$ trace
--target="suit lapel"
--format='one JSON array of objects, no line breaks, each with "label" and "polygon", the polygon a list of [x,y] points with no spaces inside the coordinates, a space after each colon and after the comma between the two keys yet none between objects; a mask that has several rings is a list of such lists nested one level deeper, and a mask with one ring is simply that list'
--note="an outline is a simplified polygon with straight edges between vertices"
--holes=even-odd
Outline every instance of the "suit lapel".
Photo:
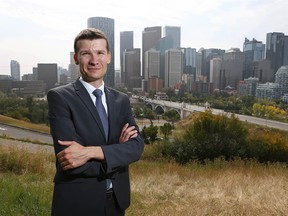
[{"label": "suit lapel", "polygon": [[[74,86],[76,94],[77,94],[82,102],[87,108],[96,122],[101,132],[105,139],[103,140],[106,140],[105,135],[104,128],[103,128],[101,120],[96,110],[95,104],[93,104],[93,101],[92,101],[90,96],[86,89],[79,80],[78,78],[74,83]],[[81,113],[80,114],[81,116]]]},{"label": "suit lapel", "polygon": [[[109,89],[110,88],[105,87],[106,100],[108,111],[109,129],[109,136],[115,134],[113,125],[117,125],[116,118],[118,116],[117,113],[119,110],[115,101],[114,95],[113,95]],[[109,138],[108,139],[109,141]]]}]

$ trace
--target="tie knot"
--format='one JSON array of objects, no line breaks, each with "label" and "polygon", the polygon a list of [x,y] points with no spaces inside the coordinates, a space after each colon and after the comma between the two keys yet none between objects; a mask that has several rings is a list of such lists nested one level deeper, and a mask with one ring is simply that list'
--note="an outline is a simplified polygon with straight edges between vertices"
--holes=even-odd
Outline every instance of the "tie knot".
[{"label": "tie knot", "polygon": [[99,89],[97,89],[93,91],[93,93],[96,97],[97,98],[101,97],[102,95],[102,91]]}]

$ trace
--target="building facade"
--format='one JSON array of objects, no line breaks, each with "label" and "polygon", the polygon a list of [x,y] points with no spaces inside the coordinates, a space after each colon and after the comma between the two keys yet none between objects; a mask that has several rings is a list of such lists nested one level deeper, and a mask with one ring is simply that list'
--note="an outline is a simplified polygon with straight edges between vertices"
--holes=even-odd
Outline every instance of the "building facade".
[{"label": "building facade", "polygon": [[152,27],[146,27],[142,32],[142,78],[147,77],[144,72],[145,70],[145,64],[144,66],[145,58],[145,52],[151,49],[151,48],[155,48],[156,45],[159,40],[161,39],[162,35],[162,30],[161,26],[156,26]]},{"label": "building facade", "polygon": [[181,83],[182,76],[183,70],[183,54],[181,50],[179,49],[170,49],[165,52],[165,78],[164,87],[167,88],[175,88],[176,85],[180,85]]},{"label": "building facade", "polygon": [[238,84],[239,82],[242,78],[243,69],[244,57],[243,52],[239,51],[241,50],[237,48],[232,48],[228,50],[227,50],[223,56],[223,59],[220,71],[219,78],[219,87],[216,82],[214,84],[215,90],[218,86],[220,90],[224,90],[227,87],[231,87],[235,90],[238,89]]},{"label": "building facade", "polygon": [[140,57],[141,53],[140,48],[136,48],[132,49],[126,49],[124,52],[123,63],[124,61],[123,68],[125,76],[125,81],[126,85],[125,86],[130,90],[136,89],[140,89],[142,85],[141,80],[142,80],[141,71],[141,66]]},{"label": "building facade", "polygon": [[280,67],[276,73],[275,76],[275,83],[279,84],[280,89],[280,93],[282,97],[283,95],[288,93],[288,65],[286,65],[281,67]]},{"label": "building facade", "polygon": [[180,48],[181,46],[181,27],[179,26],[165,26],[164,29],[164,37],[168,37],[172,39],[172,43],[171,48]]},{"label": "building facade", "polygon": [[273,32],[271,33],[267,33],[266,40],[266,59],[270,60],[271,62],[271,67],[274,75],[280,67],[284,65],[288,65],[288,36],[283,33],[279,32]]},{"label": "building facade", "polygon": [[246,38],[245,37],[245,41],[243,45],[244,61],[243,75],[243,79],[244,79],[255,76],[253,68],[253,62],[263,60],[265,57],[265,46],[261,41],[257,41],[257,40],[253,38],[251,41]]},{"label": "building facade", "polygon": [[144,72],[145,76],[146,77],[144,77],[147,81],[149,78],[156,77],[160,78],[160,51],[158,51],[154,49],[151,49],[145,52]]},{"label": "building facade", "polygon": [[45,93],[46,93],[51,89],[55,87],[56,87],[57,83],[57,64],[55,63],[39,63],[38,66],[38,80],[42,80],[46,85]]},{"label": "building facade", "polygon": [[11,76],[13,80],[20,81],[20,66],[19,62],[15,60],[11,60],[10,63]]},{"label": "building facade", "polygon": [[121,84],[122,82],[125,86],[124,79],[125,81],[125,75],[122,73],[124,72],[123,67],[123,55],[125,51],[125,50],[129,49],[133,49],[134,48],[133,35],[133,31],[123,31],[121,32],[120,33],[120,66],[121,80]]}]

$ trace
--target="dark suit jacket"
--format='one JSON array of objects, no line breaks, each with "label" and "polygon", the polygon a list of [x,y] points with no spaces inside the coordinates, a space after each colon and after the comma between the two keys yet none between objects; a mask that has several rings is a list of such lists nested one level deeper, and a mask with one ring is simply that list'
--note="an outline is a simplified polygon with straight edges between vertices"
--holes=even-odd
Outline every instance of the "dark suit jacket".
[{"label": "dark suit jacket", "polygon": [[119,144],[119,138],[123,127],[126,122],[138,128],[133,117],[128,96],[105,86],[105,91],[108,109],[109,123],[109,134],[108,143],[106,142],[105,135],[100,118],[93,103],[86,89],[78,79],[73,83],[50,90],[47,95],[49,107],[49,115],[51,132],[54,143],[55,155],[65,148],[59,145],[57,140],[72,141],[76,141],[84,146],[102,146],[105,157],[105,161],[91,160],[82,166],[68,171],[63,171],[56,160],[56,174],[54,180],[54,189],[52,205],[52,215],[61,216],[69,215],[86,216],[95,215],[99,216],[104,215],[104,208],[106,196],[106,178],[112,179],[113,187],[117,201],[121,209],[125,210],[130,204],[130,186],[128,168],[129,164],[140,159],[142,153],[144,148],[144,143],[140,135],[124,143]]}]

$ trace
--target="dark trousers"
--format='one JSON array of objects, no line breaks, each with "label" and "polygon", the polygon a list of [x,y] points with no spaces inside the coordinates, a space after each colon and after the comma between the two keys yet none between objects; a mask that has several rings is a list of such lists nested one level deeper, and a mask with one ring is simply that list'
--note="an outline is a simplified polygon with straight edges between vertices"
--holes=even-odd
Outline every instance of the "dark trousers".
[{"label": "dark trousers", "polygon": [[108,216],[123,216],[125,215],[125,211],[121,210],[117,203],[115,199],[115,196],[112,190],[106,193],[106,198],[105,215]]}]

